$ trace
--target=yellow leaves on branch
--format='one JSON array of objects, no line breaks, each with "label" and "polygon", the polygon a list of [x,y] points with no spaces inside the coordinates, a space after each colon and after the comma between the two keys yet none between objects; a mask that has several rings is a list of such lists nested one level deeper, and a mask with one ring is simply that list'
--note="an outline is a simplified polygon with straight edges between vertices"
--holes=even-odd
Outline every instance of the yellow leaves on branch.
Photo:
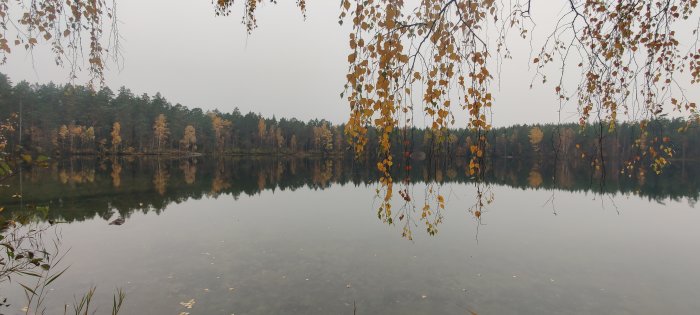
[{"label": "yellow leaves on branch", "polygon": [[[640,115],[654,119],[663,117],[671,111],[677,111],[691,120],[698,116],[693,101],[687,99],[684,90],[700,81],[700,50],[697,43],[699,27],[695,22],[687,23],[696,20],[698,1],[674,0],[657,1],[589,1],[573,2],[571,15],[557,24],[540,52],[532,61],[536,64],[538,76],[545,82],[547,78],[541,71],[558,57],[559,67],[571,62],[569,52],[575,51],[583,56],[578,61],[583,80],[576,82],[576,94],[580,113],[579,123],[584,126],[591,117],[608,122],[608,130],[613,131],[621,113],[637,119]],[[556,92],[560,99],[568,100],[570,96],[562,93],[565,78],[562,71]],[[689,39],[681,45],[680,38]],[[644,130],[647,126],[641,122],[640,127]]]},{"label": "yellow leaves on branch", "polygon": [[[430,124],[434,130],[445,129],[455,122],[453,111],[454,104],[468,111],[468,127],[480,133],[488,131],[491,125],[486,118],[493,101],[489,88],[492,77],[487,61],[490,55],[486,26],[498,19],[495,1],[446,1],[428,0],[422,1],[414,7],[407,7],[404,1],[377,0],[373,1],[361,1],[343,0],[340,16],[352,22],[353,31],[349,34],[349,68],[345,94],[351,111],[346,130],[347,135],[354,140],[355,152],[361,154],[367,142],[367,130],[374,127],[380,134],[379,150],[381,155],[390,158],[391,136],[399,127],[411,127],[412,123],[414,95],[422,95],[422,112],[432,120]],[[387,175],[391,166],[390,159],[386,158],[378,162],[378,169]],[[480,143],[479,157],[483,156],[484,144]]]},{"label": "yellow leaves on branch", "polygon": [[[0,63],[6,62],[7,54],[11,53],[8,36],[14,37],[14,46],[21,46],[30,51],[43,41],[50,45],[57,65],[64,65],[64,59],[70,60],[70,79],[75,78],[81,66],[73,61],[86,55],[88,63],[87,68],[91,78],[90,83],[95,81],[104,82],[105,61],[110,57],[118,57],[120,48],[119,39],[115,25],[116,21],[115,0],[70,1],[56,0],[20,0],[12,1],[2,0],[0,4],[0,26],[6,31],[0,32]],[[83,42],[90,43],[83,46]]]},{"label": "yellow leaves on branch", "polygon": [[[391,168],[394,163],[391,156],[392,134],[412,126],[415,108],[426,116],[428,125],[437,133],[455,123],[454,107],[466,110],[465,124],[476,136],[476,141],[468,144],[470,152],[469,174],[476,176],[484,172],[483,161],[486,150],[486,134],[492,126],[487,118],[494,101],[491,91],[492,78],[499,68],[491,60],[511,57],[506,42],[506,34],[514,28],[523,39],[528,35],[531,0],[518,0],[509,8],[494,0],[423,0],[409,3],[402,0],[341,0],[340,23],[349,22],[352,28],[349,38],[348,68],[346,90],[341,96],[347,99],[351,111],[344,131],[353,140],[355,153],[362,154],[368,141],[367,136],[371,129],[379,134],[379,156],[377,167],[382,174],[381,181],[387,196],[380,210],[390,222],[391,205],[387,203],[392,194]],[[663,117],[675,91],[681,89],[675,78],[682,74],[690,74],[690,84],[700,83],[700,50],[695,42],[686,53],[680,52],[679,31],[686,31],[690,38],[697,38],[698,27],[679,28],[679,20],[695,20],[697,0],[626,1],[602,0],[598,1],[565,1],[571,9],[564,13],[538,54],[531,59],[542,82],[548,82],[543,70],[548,65],[560,59],[561,77],[555,89],[556,96],[564,103],[576,96],[578,102],[580,123],[585,125],[592,116],[606,122],[609,130],[613,129],[620,114],[635,112],[631,107],[639,106],[651,117]],[[576,58],[582,79],[572,88],[564,79],[565,64]],[[673,99],[672,108],[700,118],[695,103],[683,98]],[[250,31],[255,25],[253,13],[262,0],[245,0],[244,21]],[[538,150],[542,142],[542,130],[532,129],[529,135],[534,149]],[[656,150],[655,165],[664,165],[668,159],[663,150]],[[233,0],[217,0],[219,8],[228,9]],[[479,203],[473,212],[477,218],[481,217],[483,204]],[[537,176],[532,176],[534,186],[538,185]]]},{"label": "yellow leaves on branch", "polygon": [[[257,26],[257,21],[255,17],[256,12],[260,5],[263,4],[264,0],[242,0],[239,2],[243,2],[243,17],[242,21],[245,26],[248,33],[252,32]],[[234,4],[235,0],[214,0],[215,14],[218,15],[228,16],[231,12],[231,8]],[[296,2],[297,6],[305,17],[306,15],[306,0],[297,0]]]},{"label": "yellow leaves on branch", "polygon": [[[353,141],[356,153],[363,153],[370,127],[380,132],[380,155],[390,156],[391,134],[403,127],[412,127],[414,110],[422,111],[435,131],[455,123],[453,108],[465,109],[467,126],[481,136],[491,128],[487,117],[494,100],[490,93],[493,76],[497,69],[489,60],[509,56],[505,35],[510,28],[517,28],[525,38],[531,0],[521,0],[508,7],[494,0],[423,0],[410,3],[402,0],[341,0],[340,19],[350,23],[347,83],[345,93],[350,109],[346,133]],[[677,83],[681,75],[689,76],[690,85],[700,82],[700,50],[695,42],[682,47],[679,38],[697,38],[698,26],[687,27],[683,21],[696,20],[698,0],[624,1],[603,0],[599,1],[570,1],[570,11],[565,12],[538,54],[531,59],[544,83],[548,79],[541,71],[554,61],[569,62],[577,56],[582,79],[573,90],[578,101],[581,125],[593,117],[608,121],[613,129],[620,114],[634,112],[631,107],[640,106],[649,117],[661,117],[669,107],[698,117],[696,105],[681,93],[677,99],[671,96],[682,87]],[[93,77],[102,80],[107,54],[118,54],[118,43],[108,52],[102,40],[119,36],[103,36],[105,22],[116,21],[113,0],[75,1],[51,0],[18,0],[18,9],[10,8],[7,0],[0,2],[0,27],[14,22],[20,30],[13,44],[30,49],[44,40],[51,45],[59,64],[64,56],[80,56],[82,39],[89,43],[88,68]],[[255,14],[265,0],[241,0],[244,24],[250,33],[257,25]],[[228,15],[235,0],[214,0],[216,15]],[[4,32],[0,36],[0,55],[11,53],[10,40]],[[559,82],[555,93],[562,99],[569,99],[567,82]],[[306,0],[297,0],[296,4],[305,15]],[[476,145],[484,150],[483,138],[479,136]],[[473,160],[474,169],[478,169],[479,160]],[[391,167],[382,161],[384,171]]]},{"label": "yellow leaves on branch", "polygon": [[[519,28],[522,38],[528,33],[525,24],[530,13],[530,1],[517,1],[510,12],[498,13],[509,9],[494,1],[440,0],[424,0],[410,7],[403,1],[377,0],[364,1],[342,0],[340,17],[351,22],[354,30],[350,33],[346,94],[351,112],[346,131],[355,142],[355,151],[361,153],[366,143],[367,130],[373,126],[380,134],[380,152],[389,156],[391,142],[387,140],[396,127],[411,127],[416,96],[421,95],[419,109],[430,119],[429,124],[435,131],[447,127],[456,121],[452,109],[456,105],[467,110],[466,125],[479,136],[470,166],[470,172],[478,172],[485,143],[481,135],[489,131],[491,126],[487,118],[494,101],[490,91],[494,72],[490,60],[494,51],[507,59],[510,53],[505,44],[508,28]],[[538,54],[532,60],[544,83],[548,78],[540,71],[560,57],[564,69],[564,62],[577,57],[583,80],[574,88],[580,109],[580,124],[586,124],[592,115],[608,122],[608,130],[614,130],[619,114],[630,114],[632,106],[639,106],[652,117],[663,117],[665,109],[683,110],[692,117],[700,117],[694,103],[680,93],[681,99],[672,98],[673,92],[684,89],[675,79],[680,73],[689,72],[691,85],[700,81],[700,51],[696,42],[685,55],[680,51],[679,34],[684,31],[697,41],[698,27],[682,28],[680,22],[694,16],[699,1],[665,0],[654,4],[644,1],[572,1],[570,11],[561,20]],[[556,95],[563,103],[571,99],[563,74],[555,90]],[[491,24],[497,27],[495,39],[485,31]],[[385,173],[387,164],[379,169]],[[532,139],[540,138],[536,132]]]}]

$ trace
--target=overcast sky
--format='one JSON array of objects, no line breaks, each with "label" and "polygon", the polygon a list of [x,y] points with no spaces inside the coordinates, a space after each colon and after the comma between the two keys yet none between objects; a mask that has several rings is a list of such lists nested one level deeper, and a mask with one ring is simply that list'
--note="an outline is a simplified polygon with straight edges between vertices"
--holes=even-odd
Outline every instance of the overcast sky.
[{"label": "overcast sky", "polygon": [[[116,91],[120,86],[126,86],[136,94],[159,92],[171,102],[207,110],[217,108],[227,113],[237,107],[243,112],[254,111],[266,116],[295,117],[303,120],[322,118],[335,122],[344,122],[348,114],[348,104],[339,96],[345,82],[348,49],[347,38],[349,26],[338,26],[338,0],[309,0],[306,22],[292,0],[282,1],[277,5],[265,4],[258,12],[258,29],[248,37],[241,22],[240,6],[230,17],[215,17],[211,0],[118,0],[118,16],[120,20],[124,60],[121,72],[113,65],[107,75],[107,85]],[[500,89],[494,93],[496,98],[493,119],[494,125],[499,126],[521,123],[558,122],[558,103],[553,91],[553,85],[536,84],[533,89],[528,88],[534,73],[528,67],[531,63],[529,42],[515,38],[511,45],[516,57],[505,63],[500,82]],[[15,82],[21,81],[66,83],[67,71],[53,65],[53,57],[45,50],[36,50],[33,59],[18,47],[7,64],[0,67]],[[535,1],[533,14],[538,26],[535,35],[544,35],[544,24],[550,23],[563,7],[564,1]],[[569,107],[562,112],[562,121],[575,121],[577,108]]]}]

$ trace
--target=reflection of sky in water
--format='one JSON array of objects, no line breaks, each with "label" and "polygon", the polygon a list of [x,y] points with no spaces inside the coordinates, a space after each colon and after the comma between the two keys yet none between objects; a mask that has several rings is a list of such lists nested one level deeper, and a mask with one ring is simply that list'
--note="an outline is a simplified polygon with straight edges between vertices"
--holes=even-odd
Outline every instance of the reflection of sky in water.
[{"label": "reflection of sky in water", "polygon": [[[578,313],[625,314],[691,314],[700,308],[700,272],[696,271],[700,263],[700,213],[683,202],[669,202],[665,205],[633,197],[620,196],[613,198],[567,192],[555,192],[556,216],[549,205],[543,206],[553,192],[494,187],[496,199],[478,227],[473,217],[466,210],[475,193],[472,185],[448,184],[441,189],[449,201],[437,236],[428,237],[421,222],[413,228],[414,242],[401,239],[401,225],[389,226],[378,220],[372,201],[374,187],[334,185],[326,190],[264,191],[254,196],[207,198],[169,205],[161,215],[133,213],[122,226],[110,226],[101,218],[62,226],[63,244],[72,249],[66,260],[72,266],[48,297],[53,306],[67,301],[96,284],[100,310],[109,311],[112,289],[120,286],[128,292],[124,314],[177,314],[183,311],[197,314],[352,314],[355,302],[358,314],[466,314],[470,310],[482,314],[555,314]],[[179,305],[192,299],[196,301],[191,310]],[[422,184],[413,189],[422,193]],[[12,300],[22,300],[13,294]]]}]

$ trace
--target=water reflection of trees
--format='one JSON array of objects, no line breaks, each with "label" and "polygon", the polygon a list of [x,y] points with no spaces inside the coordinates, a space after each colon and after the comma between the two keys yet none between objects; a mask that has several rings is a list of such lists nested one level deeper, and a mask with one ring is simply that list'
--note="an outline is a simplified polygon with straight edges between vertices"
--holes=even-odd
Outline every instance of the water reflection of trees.
[{"label": "water reflection of trees", "polygon": [[[252,159],[222,158],[218,159],[196,158],[181,159],[112,157],[107,159],[71,159],[53,162],[49,168],[28,168],[22,175],[24,180],[23,195],[25,204],[48,205],[51,210],[48,218],[71,221],[88,219],[97,216],[108,219],[116,213],[126,218],[135,211],[160,213],[170,203],[179,203],[191,198],[197,199],[207,196],[231,195],[235,198],[242,195],[254,195],[266,190],[324,189],[333,184],[376,185],[380,175],[369,165],[356,160],[332,159]],[[610,163],[608,174],[579,161],[537,162],[515,159],[495,159],[485,165],[483,181],[477,183],[465,168],[466,162],[457,159],[451,162],[419,162],[408,160],[398,163],[394,177],[402,182],[391,216],[379,218],[387,222],[404,225],[404,235],[410,238],[410,227],[425,225],[425,229],[432,234],[441,220],[445,200],[440,191],[443,185],[450,183],[474,183],[477,189],[473,204],[464,205],[478,219],[482,216],[486,206],[493,200],[489,185],[505,185],[522,189],[556,189],[616,194],[635,194],[651,199],[687,199],[691,202],[698,200],[698,175],[700,168],[688,163],[674,163],[661,176],[641,169],[633,174],[620,174],[621,166]],[[20,205],[6,194],[1,194],[0,203],[9,211],[18,211]],[[413,186],[417,183],[431,183],[425,186]],[[414,192],[414,187],[422,187],[423,191]],[[8,182],[10,186],[17,187],[18,183]]]},{"label": "water reflection of trees", "polygon": [[[170,177],[166,167],[159,160],[156,164],[155,171],[153,177],[153,183],[155,190],[161,195],[165,195],[167,187],[169,178]],[[184,180],[186,183],[186,175]]]}]

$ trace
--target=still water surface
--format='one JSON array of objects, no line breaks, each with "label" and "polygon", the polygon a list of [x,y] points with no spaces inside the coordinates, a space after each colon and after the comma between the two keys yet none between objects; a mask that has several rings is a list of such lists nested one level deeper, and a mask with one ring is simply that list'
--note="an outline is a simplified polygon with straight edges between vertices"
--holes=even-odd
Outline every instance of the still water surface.
[{"label": "still water surface", "polygon": [[[478,220],[470,210],[477,188],[464,177],[463,169],[445,170],[440,183],[415,180],[408,186],[420,210],[427,186],[440,191],[447,200],[436,235],[429,235],[418,211],[404,210],[405,218],[390,225],[377,218],[376,183],[372,182],[371,171],[348,162],[311,160],[123,161],[71,161],[23,174],[23,204],[49,204],[50,218],[68,222],[59,225],[61,246],[69,251],[64,261],[71,267],[53,286],[48,299],[49,315],[95,285],[98,313],[108,313],[114,288],[123,288],[127,295],[123,314],[386,314],[624,314],[697,314],[700,309],[700,212],[693,206],[698,194],[694,180],[669,172],[666,179],[650,176],[642,183],[610,180],[602,194],[573,180],[559,189],[556,182],[532,183],[515,164],[511,175],[491,178],[494,199]],[[22,293],[7,285],[1,291],[13,303],[6,313],[21,313]],[[414,240],[401,237],[406,219]],[[4,199],[10,210],[21,211],[18,205]],[[108,225],[117,218],[125,219],[122,225]],[[192,300],[196,302],[188,309],[180,303]]]}]

